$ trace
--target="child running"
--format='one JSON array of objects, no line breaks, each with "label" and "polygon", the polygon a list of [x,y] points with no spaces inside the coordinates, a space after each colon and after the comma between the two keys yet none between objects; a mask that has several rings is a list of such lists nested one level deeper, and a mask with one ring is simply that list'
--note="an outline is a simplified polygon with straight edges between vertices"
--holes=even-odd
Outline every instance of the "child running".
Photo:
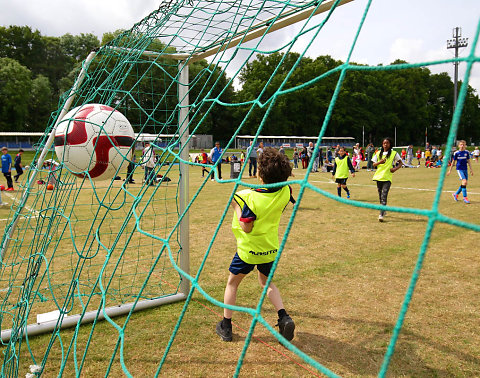
[{"label": "child running", "polygon": [[[207,164],[209,163],[209,159],[203,148],[200,151],[200,163],[203,164]],[[208,176],[210,173],[206,168],[205,166],[202,166],[202,176],[203,178],[206,172]]]},{"label": "child running", "polygon": [[[403,162],[398,153],[393,150],[393,142],[392,138],[388,137],[383,140],[381,148],[374,155],[372,159],[373,165],[377,169],[372,179],[377,182],[377,187],[380,203],[385,206],[387,205],[387,199],[392,180],[393,173],[402,167]],[[378,221],[382,222],[384,221],[384,217],[386,213],[385,210],[380,210]]]},{"label": "child running", "polygon": [[15,183],[19,183],[18,182],[19,177],[23,174],[23,166],[21,160],[22,155],[24,151],[23,149],[19,149],[19,151],[14,160],[14,165],[17,174],[14,177],[14,178]]},{"label": "child running", "polygon": [[[461,185],[453,195],[454,200],[458,202],[458,196],[462,191],[463,199],[464,203],[471,204],[467,196],[467,189],[466,189],[468,178],[468,174],[467,163],[470,168],[471,175],[473,176],[473,171],[472,166],[470,160],[470,153],[466,149],[466,142],[463,140],[458,140],[458,149],[453,156],[453,160],[456,161],[456,169],[459,177],[461,181]],[[453,166],[453,162],[452,163],[446,175],[449,175],[451,171]]]},{"label": "child running", "polygon": [[[264,288],[279,247],[278,232],[281,214],[290,201],[294,204],[290,186],[285,185],[280,187],[272,188],[245,189],[236,193],[232,202],[234,213],[232,224],[232,229],[237,241],[237,251],[233,258],[229,270],[230,272],[224,294],[224,304],[235,305],[238,288],[244,277],[256,267],[258,271],[258,277],[261,287]],[[258,178],[262,184],[272,184],[286,181],[293,171],[288,158],[273,148],[267,146],[258,157]],[[279,333],[289,341],[293,339],[294,335],[295,324],[285,310],[279,289],[271,282],[266,294],[278,312],[278,319]],[[233,311],[225,307],[223,320],[217,324],[216,331],[223,341],[232,341],[232,319]]]},{"label": "child running", "polygon": [[353,177],[355,177],[355,170],[350,159],[346,154],[344,147],[340,147],[338,151],[338,156],[335,158],[334,163],[332,174],[335,178],[335,182],[337,183],[337,193],[340,198],[341,196],[341,189],[343,188],[347,194],[347,198],[350,198],[350,193],[346,183],[348,178],[349,170]]}]

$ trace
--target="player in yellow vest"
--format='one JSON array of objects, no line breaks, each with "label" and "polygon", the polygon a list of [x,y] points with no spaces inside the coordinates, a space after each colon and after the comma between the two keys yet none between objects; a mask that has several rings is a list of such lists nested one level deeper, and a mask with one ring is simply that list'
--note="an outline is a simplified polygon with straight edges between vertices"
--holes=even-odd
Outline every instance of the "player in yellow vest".
[{"label": "player in yellow vest", "polygon": [[[232,229],[237,241],[237,252],[234,257],[229,268],[230,272],[224,295],[224,304],[235,305],[237,289],[244,277],[256,267],[258,271],[258,277],[261,287],[265,286],[279,247],[278,231],[281,214],[290,201],[295,202],[291,193],[291,189],[287,184],[273,188],[263,188],[242,190],[236,193],[232,205],[235,211],[232,222]],[[273,148],[267,147],[258,156],[258,178],[262,184],[272,184],[287,181],[292,171],[288,157]],[[286,311],[278,288],[271,282],[266,294],[278,312],[279,333],[289,341],[293,339],[295,326],[293,321]],[[232,341],[232,326],[231,319],[233,314],[232,310],[224,308],[224,319],[217,324],[216,331],[223,341]]]},{"label": "player in yellow vest", "polygon": [[346,183],[348,178],[349,170],[353,177],[355,177],[355,170],[350,159],[347,155],[344,147],[340,147],[338,151],[338,155],[335,159],[332,174],[335,178],[335,182],[337,183],[337,192],[339,197],[341,197],[341,189],[343,188],[347,194],[347,198],[350,198],[350,193]]},{"label": "player in yellow vest", "polygon": [[[393,150],[393,141],[389,136],[383,140],[381,148],[374,155],[372,159],[373,166],[377,168],[372,180],[377,181],[377,187],[380,203],[385,206],[387,205],[387,199],[392,180],[393,173],[395,172],[403,166],[403,162],[398,153]],[[385,213],[385,210],[380,210],[378,221],[383,222]]]}]

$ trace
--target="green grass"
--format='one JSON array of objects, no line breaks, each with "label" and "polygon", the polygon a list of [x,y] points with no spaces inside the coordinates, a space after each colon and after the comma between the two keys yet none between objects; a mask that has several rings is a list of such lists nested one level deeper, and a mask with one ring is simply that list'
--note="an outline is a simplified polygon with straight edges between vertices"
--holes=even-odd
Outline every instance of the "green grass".
[{"label": "green grass", "polygon": [[[304,194],[274,279],[281,292],[287,310],[296,322],[295,346],[338,375],[349,377],[371,377],[378,373],[416,263],[427,225],[426,217],[412,214],[388,212],[385,223],[377,222],[378,211],[349,205],[325,197],[307,189]],[[437,222],[432,233],[424,264],[389,370],[389,376],[431,377],[436,376],[476,376],[480,370],[478,309],[480,305],[480,261],[478,257],[479,233]],[[252,317],[243,313],[235,313],[233,343],[223,343],[214,332],[215,326],[223,311],[195,292],[162,371],[161,376],[225,377],[233,375]],[[184,303],[177,303],[133,314],[125,331],[125,364],[134,376],[151,376],[155,373]],[[262,325],[257,325],[241,371],[241,376],[312,376],[316,370],[286,349]],[[190,275],[196,275],[233,187],[231,183],[222,184],[208,181],[190,210]],[[402,169],[395,174],[388,205],[424,209],[431,209],[440,169]],[[222,301],[230,261],[235,251],[235,240],[231,231],[231,213],[230,209],[206,261],[198,283],[210,296]],[[118,337],[118,332],[109,322],[97,323],[81,376],[104,376]],[[474,175],[468,185],[470,205],[452,201],[451,192],[458,187],[458,179],[453,173],[446,179],[439,208],[442,214],[479,225],[480,180]],[[362,171],[348,181],[353,201],[364,203],[379,203],[371,172]],[[253,273],[243,281],[238,294],[238,305],[255,308],[261,292]],[[156,197],[155,211],[145,217],[145,229],[152,231],[171,227],[160,210],[161,200]],[[334,195],[337,188],[328,173],[312,173],[309,182]],[[45,376],[57,376],[62,352],[57,339],[47,362]],[[29,346],[36,359],[41,358],[50,339],[50,334],[29,338]],[[92,325],[85,325],[78,334],[77,357],[81,358]],[[194,194],[202,182],[200,166],[190,169],[190,195]],[[151,238],[147,248],[139,244],[128,249],[131,264],[135,264],[136,253],[143,249],[154,250],[160,244]],[[90,190],[82,190],[80,201],[88,205],[78,214],[88,218],[93,207]],[[25,343],[21,350],[20,375],[24,375],[32,362]],[[276,313],[267,299],[261,313],[273,327],[276,323]],[[117,353],[109,375],[120,377],[123,373]],[[283,234],[293,210],[289,204],[283,216],[280,230]],[[61,332],[62,344],[67,346],[73,335],[72,329]],[[73,359],[70,355],[65,376],[75,376]],[[116,234],[113,219],[111,229],[104,237],[109,240]],[[305,170],[297,169],[293,180],[304,178]],[[6,218],[9,210],[0,208],[0,218]],[[294,196],[298,197],[299,185],[294,184]],[[122,327],[125,317],[114,319]],[[140,190],[137,183],[131,190],[136,193]],[[480,166],[474,163],[475,174]],[[141,172],[135,178],[141,182]],[[246,183],[257,182],[247,178]],[[165,199],[166,192],[158,195]],[[65,268],[65,280],[69,271]]]}]

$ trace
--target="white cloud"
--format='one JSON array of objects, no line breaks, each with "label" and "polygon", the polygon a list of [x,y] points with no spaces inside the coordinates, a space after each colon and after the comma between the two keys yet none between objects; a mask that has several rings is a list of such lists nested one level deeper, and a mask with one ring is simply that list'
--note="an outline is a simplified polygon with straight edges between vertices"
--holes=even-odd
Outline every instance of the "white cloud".
[{"label": "white cloud", "polygon": [[26,3],[20,1],[0,0],[0,24],[5,26],[12,25],[27,25],[39,30],[43,35],[58,36],[68,33],[72,34],[91,33],[101,38],[103,33],[114,31],[118,29],[128,29],[159,6],[159,0],[130,1],[126,0],[107,1],[89,0],[76,1],[68,0],[37,0]]}]

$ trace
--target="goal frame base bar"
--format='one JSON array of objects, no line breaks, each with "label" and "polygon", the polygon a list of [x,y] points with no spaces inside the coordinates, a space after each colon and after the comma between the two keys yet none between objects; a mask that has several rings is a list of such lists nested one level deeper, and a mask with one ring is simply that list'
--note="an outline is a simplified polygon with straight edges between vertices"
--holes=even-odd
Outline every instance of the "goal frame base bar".
[{"label": "goal frame base bar", "polygon": [[[134,312],[156,307],[163,305],[186,300],[187,295],[180,293],[171,295],[151,300],[143,300],[135,303],[133,302],[117,306],[108,307],[101,311],[96,310],[88,312],[83,315],[78,314],[70,316],[65,316],[61,322],[60,328],[62,329],[75,327],[79,324],[85,324],[92,323],[97,320],[105,320],[105,314],[109,317],[116,317],[129,314],[132,310]],[[52,331],[58,327],[58,319],[41,323],[31,324],[26,326],[21,331],[23,336],[28,335],[28,337],[47,333]],[[5,343],[9,341],[12,335],[12,329],[1,331],[1,341]]]}]

